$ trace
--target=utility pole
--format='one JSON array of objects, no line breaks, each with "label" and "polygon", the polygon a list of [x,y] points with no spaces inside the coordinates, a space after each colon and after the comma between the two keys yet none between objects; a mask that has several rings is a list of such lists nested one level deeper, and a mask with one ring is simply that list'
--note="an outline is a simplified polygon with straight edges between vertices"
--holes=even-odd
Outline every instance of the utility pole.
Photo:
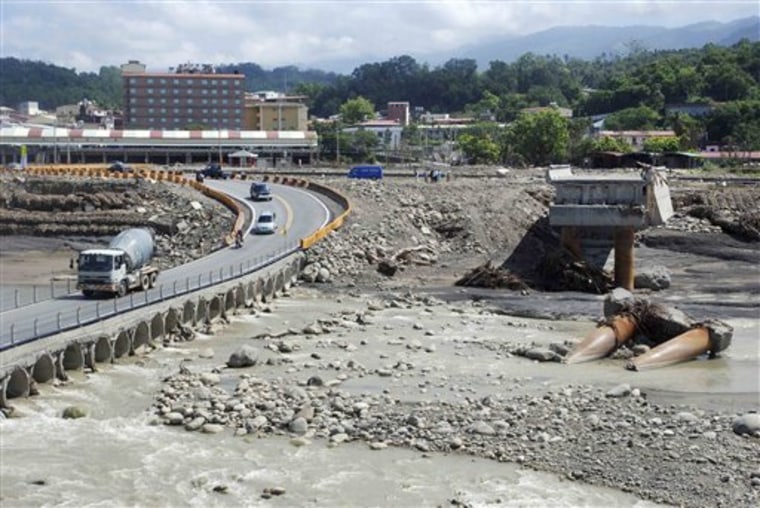
[{"label": "utility pole", "polygon": [[221,139],[221,127],[219,126],[217,131],[218,143],[218,157],[220,168],[223,164],[222,156]]},{"label": "utility pole", "polygon": [[339,122],[336,121],[336,166],[339,166],[340,162],[340,131]]}]

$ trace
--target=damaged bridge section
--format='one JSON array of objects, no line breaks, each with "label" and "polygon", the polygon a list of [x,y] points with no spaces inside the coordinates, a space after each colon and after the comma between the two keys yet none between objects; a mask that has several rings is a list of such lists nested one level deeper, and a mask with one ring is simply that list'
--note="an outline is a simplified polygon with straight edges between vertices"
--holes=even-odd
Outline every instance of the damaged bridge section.
[{"label": "damaged bridge section", "polygon": [[655,168],[651,167],[634,173],[574,174],[569,167],[547,169],[547,181],[555,187],[555,198],[550,207],[549,220],[551,226],[561,228],[561,245],[578,258],[594,264],[604,265],[610,251],[614,249],[614,277],[616,286],[632,290],[634,285],[634,236],[636,231],[665,223],[674,214],[666,178]]}]

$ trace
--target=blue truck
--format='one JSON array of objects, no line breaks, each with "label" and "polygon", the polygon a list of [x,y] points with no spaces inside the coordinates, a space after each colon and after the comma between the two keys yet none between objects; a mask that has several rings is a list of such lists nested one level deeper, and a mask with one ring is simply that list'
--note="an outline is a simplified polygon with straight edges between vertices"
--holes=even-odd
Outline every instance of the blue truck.
[{"label": "blue truck", "polygon": [[361,179],[378,179],[378,180],[383,178],[383,166],[377,165],[358,165],[351,168],[348,173],[348,178]]}]

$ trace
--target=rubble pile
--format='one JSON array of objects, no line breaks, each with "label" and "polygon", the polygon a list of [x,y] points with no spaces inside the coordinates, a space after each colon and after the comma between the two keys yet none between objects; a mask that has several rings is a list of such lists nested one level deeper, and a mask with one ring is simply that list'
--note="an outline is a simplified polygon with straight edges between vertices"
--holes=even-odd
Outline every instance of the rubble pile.
[{"label": "rubble pile", "polygon": [[757,190],[752,188],[738,188],[734,187],[713,189],[709,192],[695,190],[673,195],[673,202],[676,212],[666,226],[669,229],[674,230],[705,233],[723,232],[743,241],[760,241],[760,204],[757,200]]},{"label": "rubble pile", "polygon": [[529,288],[520,277],[501,267],[494,267],[490,260],[487,263],[472,270],[456,281],[455,285],[459,286],[491,288],[503,288],[515,290],[526,290]]},{"label": "rubble pile", "polygon": [[[346,224],[307,252],[307,263],[301,278],[307,282],[354,282],[358,280],[376,282],[388,277],[395,277],[411,268],[434,267],[439,274],[445,272],[450,264],[472,266],[492,258],[506,257],[534,222],[548,211],[541,197],[550,191],[543,181],[523,188],[510,185],[508,178],[484,178],[477,180],[467,180],[432,183],[419,179],[374,181],[329,180],[323,183],[347,195],[354,208]],[[448,273],[452,280],[457,275]]]}]

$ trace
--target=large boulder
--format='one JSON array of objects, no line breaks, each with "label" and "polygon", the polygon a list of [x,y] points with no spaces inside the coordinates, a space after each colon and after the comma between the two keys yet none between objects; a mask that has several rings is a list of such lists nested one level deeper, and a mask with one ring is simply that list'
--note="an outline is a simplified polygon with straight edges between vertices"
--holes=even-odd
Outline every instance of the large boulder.
[{"label": "large boulder", "polygon": [[671,284],[671,273],[665,266],[652,266],[640,269],[635,275],[634,282],[634,287],[640,289],[648,289],[657,291],[669,288]]},{"label": "large boulder", "polygon": [[244,345],[231,354],[227,362],[227,366],[231,368],[243,368],[256,365],[258,358],[256,349],[251,346]]}]

